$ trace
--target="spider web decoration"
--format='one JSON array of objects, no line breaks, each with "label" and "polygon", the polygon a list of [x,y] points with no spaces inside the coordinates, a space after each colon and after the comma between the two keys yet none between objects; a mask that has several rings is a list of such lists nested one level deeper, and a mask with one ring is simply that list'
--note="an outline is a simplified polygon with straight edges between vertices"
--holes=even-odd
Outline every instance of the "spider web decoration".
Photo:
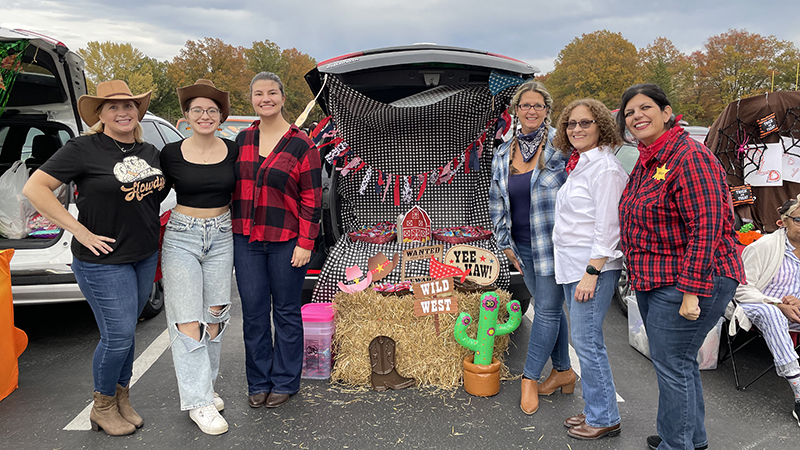
[{"label": "spider web decoration", "polygon": [[[735,186],[744,184],[747,176],[755,172],[761,165],[767,145],[783,141],[783,153],[800,159],[800,92],[774,92],[734,101],[726,107],[710,128],[706,143],[708,147],[719,159],[726,172],[729,185]],[[759,230],[771,232],[777,228],[775,222],[779,217],[776,210],[786,199],[794,197],[800,192],[800,184],[786,178],[782,186],[753,186],[753,193],[756,199],[755,204],[736,206],[736,212],[743,218],[752,220]],[[775,114],[775,121],[778,125],[778,131],[764,136],[758,122],[771,114]]]},{"label": "spider web decoration", "polygon": [[[493,96],[487,85],[464,85],[435,87],[389,104],[373,100],[347,86],[334,76],[329,76],[327,90],[327,101],[335,128],[328,133],[341,139],[336,145],[321,144],[321,154],[340,169],[336,182],[341,208],[341,222],[347,232],[386,221],[396,221],[399,215],[418,205],[429,214],[433,228],[469,225],[491,229],[488,200],[495,132],[516,87],[511,84]],[[330,251],[312,295],[313,302],[328,302],[339,290],[336,283],[344,278],[346,267],[366,264],[368,257],[380,252],[387,254],[399,253],[405,249],[443,243],[446,251],[451,244],[436,242],[375,244],[350,240],[346,232]],[[496,284],[498,288],[507,288],[509,284],[508,262],[492,238],[474,244],[498,255],[501,272]],[[408,276],[429,276],[426,261],[414,261],[406,266]],[[394,271],[383,281],[393,283],[400,282],[400,271]]]}]

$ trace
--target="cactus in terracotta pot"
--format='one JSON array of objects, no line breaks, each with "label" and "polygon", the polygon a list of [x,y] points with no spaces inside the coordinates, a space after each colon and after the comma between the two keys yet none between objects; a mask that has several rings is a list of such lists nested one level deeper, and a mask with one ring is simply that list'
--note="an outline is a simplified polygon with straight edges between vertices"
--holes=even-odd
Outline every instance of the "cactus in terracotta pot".
[{"label": "cactus in terracotta pot", "polygon": [[497,324],[499,309],[499,301],[496,292],[488,292],[481,295],[480,314],[478,321],[478,331],[475,339],[469,337],[466,333],[467,328],[473,319],[468,313],[462,312],[456,321],[454,329],[454,335],[457,342],[475,353],[473,362],[477,365],[490,365],[492,361],[495,337],[510,333],[517,329],[521,322],[521,306],[518,300],[513,300],[505,306],[510,315],[507,323]]}]

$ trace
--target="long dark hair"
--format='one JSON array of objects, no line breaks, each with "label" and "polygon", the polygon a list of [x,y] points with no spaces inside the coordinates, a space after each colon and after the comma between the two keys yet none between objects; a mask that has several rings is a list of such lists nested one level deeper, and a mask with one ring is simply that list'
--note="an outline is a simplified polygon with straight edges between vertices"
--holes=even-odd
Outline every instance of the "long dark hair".
[{"label": "long dark hair", "polygon": [[[620,134],[626,142],[631,142],[626,135],[625,109],[629,101],[634,97],[639,94],[645,95],[655,102],[662,112],[666,107],[671,105],[664,91],[658,85],[646,83],[648,84],[639,84],[629,87],[623,94],[616,117],[617,128]],[[671,129],[675,124],[675,115],[673,114],[665,125],[665,130]]]}]

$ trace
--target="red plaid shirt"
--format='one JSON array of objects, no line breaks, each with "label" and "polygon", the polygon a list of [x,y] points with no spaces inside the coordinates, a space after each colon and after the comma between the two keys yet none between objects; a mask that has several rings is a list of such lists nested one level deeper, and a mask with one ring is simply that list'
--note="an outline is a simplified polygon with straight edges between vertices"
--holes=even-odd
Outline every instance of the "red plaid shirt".
[{"label": "red plaid shirt", "polygon": [[677,285],[677,290],[707,298],[713,291],[713,276],[725,276],[743,283],[744,277],[743,265],[735,247],[735,235],[732,212],[729,207],[725,172],[717,159],[706,147],[690,138],[687,132],[680,129],[668,131],[663,147],[653,152],[646,161],[640,160],[635,166],[620,201],[621,244],[628,262],[631,285],[634,290],[644,291],[670,285]]},{"label": "red plaid shirt", "polygon": [[234,233],[250,236],[249,241],[283,242],[298,237],[298,246],[311,251],[319,231],[321,211],[321,166],[319,152],[311,140],[293,124],[263,163],[259,163],[259,133],[258,128],[260,121],[256,121],[248,128],[237,135],[236,141],[240,149],[235,167],[236,175],[236,184],[232,200],[232,224]]}]

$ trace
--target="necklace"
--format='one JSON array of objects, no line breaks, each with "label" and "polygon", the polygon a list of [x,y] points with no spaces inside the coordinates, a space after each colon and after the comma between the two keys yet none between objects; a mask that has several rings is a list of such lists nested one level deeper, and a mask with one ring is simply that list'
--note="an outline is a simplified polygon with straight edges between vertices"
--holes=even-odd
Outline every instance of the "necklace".
[{"label": "necklace", "polygon": [[112,138],[113,141],[119,149],[121,151],[124,153],[126,153],[134,148],[136,144],[136,142],[133,143],[131,147],[131,148],[126,149],[122,147],[118,141],[116,139]]},{"label": "necklace", "polygon": [[203,164],[208,164],[209,159],[213,156],[214,151],[213,147],[212,149],[209,153],[208,158],[203,158],[202,154],[201,154],[197,145],[192,141],[192,146],[195,151],[198,155],[203,161]]}]

